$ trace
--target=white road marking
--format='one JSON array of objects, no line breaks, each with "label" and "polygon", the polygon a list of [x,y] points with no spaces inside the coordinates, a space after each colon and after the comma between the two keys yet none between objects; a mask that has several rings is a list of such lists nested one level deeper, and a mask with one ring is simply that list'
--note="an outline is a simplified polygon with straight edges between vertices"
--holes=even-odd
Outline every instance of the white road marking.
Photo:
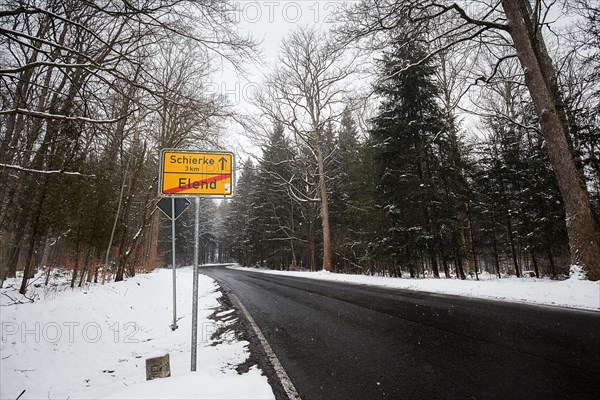
[{"label": "white road marking", "polygon": [[286,394],[290,400],[302,400],[296,389],[267,340],[247,309],[239,299],[235,295],[231,295],[240,307],[241,308],[256,334],[276,373]]}]

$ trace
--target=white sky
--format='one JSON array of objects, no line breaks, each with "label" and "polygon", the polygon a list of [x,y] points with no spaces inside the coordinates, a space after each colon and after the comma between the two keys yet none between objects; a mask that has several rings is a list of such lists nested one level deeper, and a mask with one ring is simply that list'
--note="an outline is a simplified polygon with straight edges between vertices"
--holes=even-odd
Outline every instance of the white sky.
[{"label": "white sky", "polygon": [[[226,95],[231,103],[240,114],[251,114],[257,112],[250,102],[250,95],[253,89],[261,85],[264,74],[271,70],[277,60],[281,40],[293,30],[301,26],[317,26],[324,30],[331,28],[335,17],[345,4],[356,3],[357,0],[241,0],[231,0],[236,10],[235,16],[241,34],[249,34],[261,43],[262,56],[259,63],[250,61],[245,65],[247,73],[243,76],[238,75],[229,64],[220,65],[208,86],[212,93]],[[232,123],[222,137],[223,143],[227,146],[227,150],[234,152],[237,156],[238,166],[251,155],[261,153],[256,143],[252,143],[244,134],[240,125]],[[555,6],[551,10],[558,15],[549,17],[555,26],[564,26],[568,21]],[[462,129],[477,130],[475,117],[464,114],[465,122]],[[553,35],[545,34],[547,45],[551,45]]]},{"label": "white sky", "polygon": [[[245,66],[248,73],[244,76],[239,76],[230,65],[223,65],[213,77],[213,81],[208,84],[211,91],[220,94],[224,94],[240,113],[245,114],[254,112],[249,97],[253,89],[260,85],[264,74],[270,70],[276,62],[281,41],[288,33],[300,26],[318,26],[325,30],[331,28],[333,17],[340,11],[343,4],[347,4],[355,1],[349,0],[330,1],[326,0],[264,1],[244,0],[233,0],[239,29],[242,34],[250,34],[261,43],[262,57],[259,63],[250,62]],[[224,141],[238,157],[238,165],[247,159],[250,154],[255,154],[260,150],[245,137],[240,126],[231,124],[231,132],[225,132],[223,136]]]}]

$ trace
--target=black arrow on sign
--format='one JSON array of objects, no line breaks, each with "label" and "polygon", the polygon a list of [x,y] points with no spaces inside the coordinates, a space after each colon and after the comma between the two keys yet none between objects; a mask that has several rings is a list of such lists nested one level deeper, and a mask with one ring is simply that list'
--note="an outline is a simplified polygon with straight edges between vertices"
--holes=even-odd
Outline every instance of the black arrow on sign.
[{"label": "black arrow on sign", "polygon": [[221,162],[221,169],[223,170],[225,169],[225,165],[227,162],[227,160],[224,156],[217,161]]}]

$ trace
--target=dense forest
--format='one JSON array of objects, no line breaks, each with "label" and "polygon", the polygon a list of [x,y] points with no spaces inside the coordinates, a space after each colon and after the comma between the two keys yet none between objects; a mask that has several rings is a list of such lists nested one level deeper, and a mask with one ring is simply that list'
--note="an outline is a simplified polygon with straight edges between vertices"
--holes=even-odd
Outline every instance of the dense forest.
[{"label": "dense forest", "polygon": [[[251,98],[256,115],[241,115],[224,96],[207,95],[210,76],[224,60],[239,70],[260,57],[256,41],[238,33],[233,3],[219,0],[199,1],[151,0],[144,1],[6,0],[0,8],[0,99],[0,282],[23,271],[22,293],[37,270],[72,269],[72,286],[105,279],[120,279],[170,263],[170,223],[156,210],[158,157],[161,148],[222,149],[229,122],[238,122],[261,151],[252,157],[239,158],[234,197],[223,200],[202,199],[201,262],[229,262],[280,269],[303,269],[396,276],[477,278],[480,273],[561,278],[568,274],[571,265],[580,264],[592,280],[600,279],[599,223],[600,218],[600,10],[592,0],[569,0],[551,4],[524,0],[469,2],[467,9],[454,2],[371,0],[345,4],[331,30],[299,26],[282,41],[279,57]],[[193,212],[187,211],[177,221],[178,264],[190,264],[193,252]]]}]

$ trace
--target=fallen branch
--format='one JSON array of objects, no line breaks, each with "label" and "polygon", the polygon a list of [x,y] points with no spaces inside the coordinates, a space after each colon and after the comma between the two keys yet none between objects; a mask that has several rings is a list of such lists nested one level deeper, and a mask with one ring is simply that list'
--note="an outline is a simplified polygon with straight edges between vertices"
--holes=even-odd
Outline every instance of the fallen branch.
[{"label": "fallen branch", "polygon": [[13,298],[7,294],[5,293],[1,293],[4,295],[10,299],[13,302],[7,305],[9,306],[17,304],[24,304],[21,301]]}]

